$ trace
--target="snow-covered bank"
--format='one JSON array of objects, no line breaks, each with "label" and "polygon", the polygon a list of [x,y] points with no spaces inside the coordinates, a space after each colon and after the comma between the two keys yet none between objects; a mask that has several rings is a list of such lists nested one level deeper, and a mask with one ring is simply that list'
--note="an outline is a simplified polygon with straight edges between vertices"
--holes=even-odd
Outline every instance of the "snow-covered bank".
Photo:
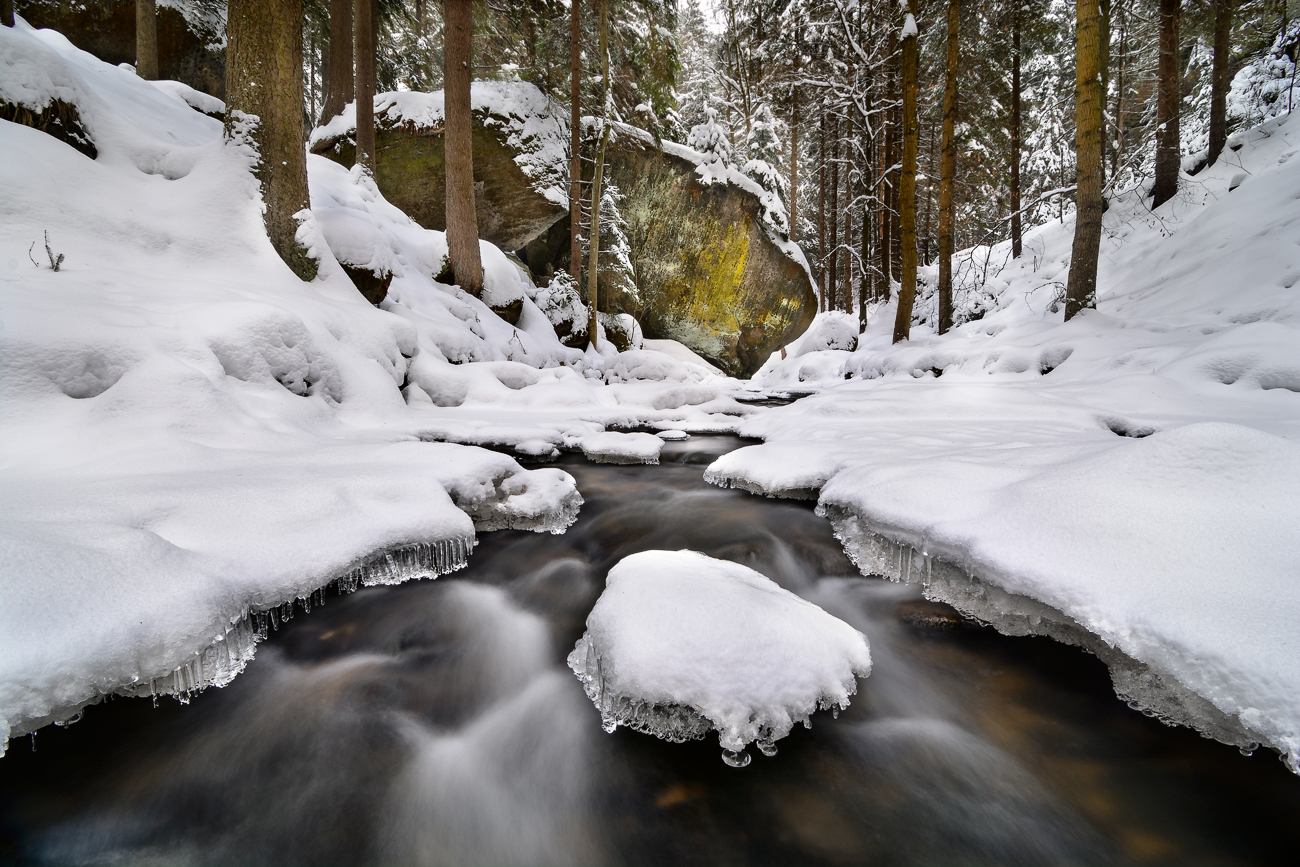
[{"label": "snow-covered bank", "polygon": [[[1300,127],[1281,118],[1236,136],[1219,164],[1183,181],[1181,195],[1154,213],[1135,191],[1113,199],[1105,219],[1098,309],[1062,324],[1061,304],[1073,226],[1053,223],[1028,232],[1021,260],[1010,260],[1006,245],[973,252],[973,262],[991,262],[986,281],[958,297],[958,309],[989,311],[942,337],[919,325],[911,342],[890,347],[893,307],[872,311],[872,323],[854,351],[794,344],[755,378],[770,388],[820,392],[742,423],[740,432],[767,442],[726,455],[708,470],[711,481],[778,495],[814,493],[864,570],[928,584],[928,592],[1008,631],[1071,635],[1111,663],[1119,692],[1136,704],[1230,742],[1268,744],[1300,772],[1300,551],[1300,293]],[[932,292],[917,307],[925,317]]]},{"label": "snow-covered bank", "polygon": [[[251,656],[262,614],[317,597],[320,588],[433,576],[463,564],[477,531],[507,527],[560,532],[574,519],[581,501],[571,477],[557,469],[524,470],[513,457],[462,444],[502,446],[527,459],[578,449],[611,427],[730,428],[749,410],[727,396],[735,384],[702,367],[655,351],[584,353],[561,345],[542,307],[548,301],[497,248],[485,243],[486,299],[435,282],[446,246],[442,234],[423,230],[382,199],[369,179],[316,157],[308,158],[313,205],[298,235],[320,260],[320,277],[303,284],[279,260],[266,238],[248,152],[222,144],[221,125],[176,94],[74,48],[60,35],[20,23],[0,30],[0,99],[40,112],[54,98],[74,107],[99,156],[94,160],[36,129],[0,121],[0,369],[0,744],[112,693],[185,692],[234,677]],[[338,261],[395,275],[381,310],[364,301]],[[523,306],[516,326],[499,319],[488,306],[505,300]],[[61,267],[55,272],[44,260],[45,233]]]}]

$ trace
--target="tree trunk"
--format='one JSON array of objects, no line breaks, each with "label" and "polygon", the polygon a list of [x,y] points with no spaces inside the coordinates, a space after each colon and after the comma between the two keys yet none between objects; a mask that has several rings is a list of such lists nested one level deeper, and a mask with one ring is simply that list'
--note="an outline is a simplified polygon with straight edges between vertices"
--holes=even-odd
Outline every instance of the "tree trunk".
[{"label": "tree trunk", "polygon": [[861,234],[861,252],[862,276],[859,291],[859,321],[860,333],[865,331],[867,325],[866,306],[873,293],[874,283],[872,271],[871,244],[871,235],[873,190],[871,184],[873,178],[874,156],[872,141],[871,108],[872,102],[870,85],[864,92],[861,142],[863,159],[860,175],[862,179],[863,195]]},{"label": "tree trunk", "polygon": [[252,143],[260,157],[255,172],[261,190],[264,221],[271,244],[290,269],[304,281],[315,278],[318,264],[299,246],[295,238],[299,223],[295,215],[309,206],[303,129],[302,0],[277,0],[263,3],[252,0],[232,0],[228,3],[225,137],[230,140]]},{"label": "tree trunk", "polygon": [[1107,159],[1107,153],[1109,149],[1105,113],[1109,91],[1111,48],[1111,0],[1100,0],[1099,7],[1100,20],[1099,27],[1100,51],[1100,70],[1102,85],[1101,91],[1102,121],[1102,135],[1101,139],[1102,155],[1102,176],[1103,188],[1105,181],[1105,167]]},{"label": "tree trunk", "polygon": [[894,344],[909,339],[918,269],[916,235],[916,175],[919,129],[919,120],[917,114],[917,91],[918,39],[914,15],[916,0],[908,0],[902,37],[902,162],[899,201],[901,262],[899,299],[893,337]]},{"label": "tree trunk", "polygon": [[139,77],[148,80],[155,80],[159,79],[156,0],[136,0],[135,6],[136,16],[136,71]]},{"label": "tree trunk", "polygon": [[598,320],[597,316],[601,197],[606,150],[611,128],[609,79],[610,71],[608,9],[609,0],[598,0],[598,16],[599,48],[602,64],[602,82],[601,116],[602,128],[593,181],[591,204],[591,231],[589,245],[588,284],[588,302],[590,306],[589,336],[592,347],[598,350]]},{"label": "tree trunk", "polygon": [[938,245],[938,331],[941,335],[952,327],[953,313],[952,261],[954,252],[954,224],[953,201],[956,153],[955,140],[955,126],[957,114],[957,67],[959,60],[959,32],[960,0],[948,0],[945,81],[942,127]]},{"label": "tree trunk", "polygon": [[[446,232],[450,268],[455,282],[464,290],[476,296],[482,295],[483,277],[478,237],[473,170],[471,111],[472,46],[473,21],[471,0],[444,0],[444,76]],[[362,44],[358,38],[358,71],[362,66]],[[360,4],[368,0],[358,0],[358,34],[361,30]],[[360,76],[358,76],[358,103],[362,98]],[[358,136],[358,152],[362,144]]]},{"label": "tree trunk", "polygon": [[[894,197],[892,193],[893,175],[891,170],[896,158],[894,143],[893,124],[889,104],[895,97],[892,67],[892,60],[888,60],[884,74],[885,100],[881,110],[883,154],[881,169],[881,183],[879,188],[881,198],[879,259],[880,273],[885,299],[889,298],[892,291],[892,252],[891,248],[893,215],[892,208]],[[892,31],[889,37],[889,54],[891,58],[896,44]]]},{"label": "tree trunk", "polygon": [[1179,109],[1181,101],[1179,51],[1179,21],[1181,0],[1160,0],[1159,18],[1160,26],[1159,60],[1158,65],[1157,144],[1152,208],[1158,207],[1176,194],[1180,167]]},{"label": "tree trunk", "polygon": [[821,110],[819,129],[819,171],[818,252],[818,273],[819,309],[825,312],[826,308],[826,222],[827,159],[826,154],[826,114],[824,104]]},{"label": "tree trunk", "polygon": [[1076,0],[1077,32],[1076,108],[1077,214],[1067,286],[1065,317],[1067,321],[1083,309],[1096,307],[1096,283],[1103,208],[1102,195],[1102,99],[1100,71],[1101,50],[1100,39],[1100,15],[1096,0]]},{"label": "tree trunk", "polygon": [[15,26],[14,9],[14,4],[13,0],[0,0],[0,25],[12,27]]},{"label": "tree trunk", "polygon": [[1227,133],[1226,96],[1229,83],[1228,74],[1231,47],[1230,42],[1234,0],[1214,0],[1215,21],[1210,114],[1209,145],[1206,165],[1214,165],[1226,145]]},{"label": "tree trunk", "polygon": [[1022,146],[1021,141],[1022,130],[1021,117],[1022,87],[1021,87],[1020,8],[1018,4],[1013,14],[1012,33],[1012,87],[1010,113],[1010,139],[1011,157],[1009,162],[1010,176],[1010,207],[1012,212],[1010,222],[1013,258],[1019,258],[1022,253],[1022,238],[1020,164]]},{"label": "tree trunk", "polygon": [[832,121],[831,144],[832,160],[830,186],[831,191],[829,239],[829,264],[827,269],[828,279],[826,310],[834,310],[838,307],[839,275],[838,265],[839,261],[839,223],[840,219],[839,198],[840,125],[838,117],[834,116]]},{"label": "tree trunk", "polygon": [[580,189],[581,181],[580,142],[581,124],[580,107],[581,99],[580,5],[580,0],[570,0],[570,120],[571,128],[570,145],[571,149],[569,199],[570,223],[570,274],[575,281],[581,281],[581,251],[580,230],[581,218]]},{"label": "tree trunk", "polygon": [[347,104],[354,100],[353,43],[353,0],[330,0],[329,15],[330,38],[325,93],[319,121],[322,125],[343,112]]},{"label": "tree trunk", "polygon": [[[356,0],[354,10],[356,86],[356,164],[363,165],[373,174],[375,170],[375,134],[373,105],[376,79],[375,65],[376,53],[377,0]],[[448,0],[448,7],[456,5],[461,0]]]},{"label": "tree trunk", "polygon": [[789,234],[791,241],[797,241],[798,170],[798,135],[800,118],[799,111],[799,88],[795,86],[792,91],[791,146],[789,194]]}]

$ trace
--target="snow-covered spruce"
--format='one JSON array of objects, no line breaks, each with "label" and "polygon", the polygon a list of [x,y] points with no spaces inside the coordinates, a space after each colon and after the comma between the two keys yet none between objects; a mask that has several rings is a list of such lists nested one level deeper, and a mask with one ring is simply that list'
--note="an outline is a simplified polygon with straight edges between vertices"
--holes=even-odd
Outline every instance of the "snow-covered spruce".
[{"label": "snow-covered spruce", "polygon": [[587,619],[587,629],[567,660],[601,714],[604,728],[611,733],[620,725],[673,742],[702,738],[710,729],[717,730],[725,761],[737,767],[750,762],[744,747],[756,741],[763,754],[774,755],[776,741],[788,735],[796,721],[809,726],[813,711],[846,708],[856,690],[856,679],[870,674],[871,662],[867,641],[857,630],[748,567],[685,550],[641,552],[623,559],[609,572],[606,588]]}]

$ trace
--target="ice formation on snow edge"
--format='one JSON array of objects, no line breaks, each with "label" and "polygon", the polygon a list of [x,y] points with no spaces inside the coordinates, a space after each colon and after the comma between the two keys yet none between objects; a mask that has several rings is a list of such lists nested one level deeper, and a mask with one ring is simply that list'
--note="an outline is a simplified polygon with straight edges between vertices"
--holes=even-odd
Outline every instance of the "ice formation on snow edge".
[{"label": "ice formation on snow edge", "polygon": [[1097,657],[1107,666],[1116,695],[1131,708],[1171,726],[1187,726],[1216,741],[1238,747],[1246,755],[1263,746],[1276,750],[1291,772],[1300,774],[1300,754],[1293,744],[1280,742],[1235,716],[1229,716],[1205,698],[1180,683],[1176,677],[1153,666],[1137,660],[1106,642],[1060,610],[1029,597],[1009,592],[979,578],[962,567],[883,536],[849,509],[821,504],[816,512],[829,520],[846,553],[864,575],[878,575],[900,583],[921,584],[926,598],[953,606],[964,615],[1009,636],[1045,636],[1083,649]]},{"label": "ice formation on snow edge", "polygon": [[255,656],[257,645],[295,615],[295,606],[308,614],[314,606],[324,605],[330,589],[338,595],[346,595],[364,587],[396,585],[412,579],[431,579],[465,567],[476,540],[471,536],[459,536],[441,540],[411,544],[377,554],[356,565],[305,596],[300,596],[263,608],[251,608],[227,624],[208,646],[194,652],[193,657],[170,671],[154,676],[141,675],[133,681],[56,711],[43,718],[7,722],[7,737],[0,745],[0,757],[10,738],[32,733],[50,723],[66,724],[79,718],[84,709],[110,696],[173,696],[184,704],[195,694],[209,687],[223,687],[232,682]]}]

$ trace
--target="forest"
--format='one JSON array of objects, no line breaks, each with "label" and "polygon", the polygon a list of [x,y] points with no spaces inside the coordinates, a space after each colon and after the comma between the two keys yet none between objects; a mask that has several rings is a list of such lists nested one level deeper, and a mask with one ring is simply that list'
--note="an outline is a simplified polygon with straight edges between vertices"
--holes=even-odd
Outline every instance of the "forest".
[{"label": "forest", "polygon": [[1300,837],[1300,126],[1300,2],[1274,0],[0,0],[0,865],[970,865],[1291,865]]}]

